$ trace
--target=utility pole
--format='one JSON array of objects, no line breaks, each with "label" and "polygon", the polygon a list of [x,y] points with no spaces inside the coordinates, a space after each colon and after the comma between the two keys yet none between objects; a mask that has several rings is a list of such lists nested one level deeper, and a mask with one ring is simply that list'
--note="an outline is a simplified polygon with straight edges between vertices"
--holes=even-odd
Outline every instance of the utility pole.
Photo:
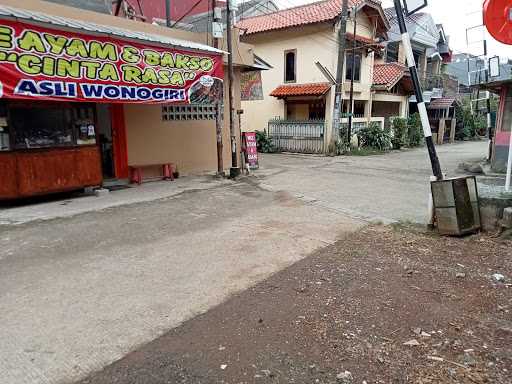
[{"label": "utility pole", "polygon": [[403,44],[407,58],[407,62],[413,83],[419,112],[423,130],[434,176],[439,180],[443,180],[443,176],[433,139],[427,112],[423,96],[423,91],[419,79],[409,34],[407,30],[404,13],[402,7],[401,0],[394,0],[394,4]]},{"label": "utility pole", "polygon": [[[217,173],[220,177],[224,175],[223,152],[223,120],[222,116],[223,114],[222,101],[218,99],[215,103],[216,111],[216,132],[217,154],[217,162],[218,168]],[[217,0],[212,0],[213,23],[217,26],[222,25],[222,21],[219,17],[220,13],[217,8]],[[219,38],[214,37],[213,42],[215,48],[219,48]],[[212,27],[212,33],[214,34],[215,27]]]},{"label": "utility pole", "polygon": [[[489,142],[488,156],[488,160],[491,161],[492,159],[492,144],[493,136],[491,112],[491,96],[490,91],[486,90],[485,93],[487,114],[486,118],[487,128],[487,135]],[[487,44],[487,40],[485,38],[484,42],[485,62],[485,82],[488,83],[490,78],[490,72],[488,52]]]},{"label": "utility pole", "polygon": [[165,0],[166,21],[166,25],[169,29],[171,26],[171,17],[172,19],[171,12],[171,0]]},{"label": "utility pole", "polygon": [[234,75],[233,58],[232,35],[232,23],[231,0],[226,1],[227,20],[226,24],[227,32],[226,39],[227,37],[228,59],[228,71],[229,93],[229,120],[231,141],[232,161],[232,165],[230,171],[230,177],[237,177],[240,173],[240,169],[238,166],[238,156],[235,126],[235,112],[233,102],[233,83]]},{"label": "utility pole", "polygon": [[329,146],[331,151],[334,153],[335,151],[337,139],[340,133],[341,113],[343,101],[342,99],[343,93],[343,81],[345,57],[346,45],[346,34],[348,14],[348,0],[343,0],[340,26],[338,33],[338,53],[337,70],[335,90],[335,101],[333,117],[333,126],[331,138],[331,142]]},{"label": "utility pole", "polygon": [[350,113],[348,119],[348,124],[347,137],[349,145],[349,150],[352,137],[353,120],[354,106],[354,86],[355,76],[356,54],[357,42],[356,38],[357,28],[357,6],[354,6],[353,11],[353,35],[352,56],[351,79],[350,94],[350,98],[349,103]]}]

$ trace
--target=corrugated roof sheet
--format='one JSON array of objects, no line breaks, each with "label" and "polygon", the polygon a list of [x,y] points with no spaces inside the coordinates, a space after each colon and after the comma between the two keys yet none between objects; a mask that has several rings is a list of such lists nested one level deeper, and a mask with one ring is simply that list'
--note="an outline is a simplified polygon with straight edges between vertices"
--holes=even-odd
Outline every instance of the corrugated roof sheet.
[{"label": "corrugated roof sheet", "polygon": [[271,92],[270,96],[278,97],[279,98],[293,96],[320,96],[325,94],[329,91],[331,87],[331,83],[307,83],[305,84],[281,85],[279,86]]},{"label": "corrugated roof sheet", "polygon": [[129,39],[137,40],[143,42],[149,42],[182,48],[217,53],[224,53],[223,51],[207,45],[185,40],[173,38],[167,36],[139,31],[135,31],[123,28],[97,24],[79,20],[52,15],[1,5],[0,6],[0,18],[14,18],[29,22],[36,22],[48,24],[58,27],[64,27],[74,29],[83,32],[83,31]]},{"label": "corrugated roof sheet", "polygon": [[449,108],[453,105],[456,100],[456,98],[448,98],[447,97],[443,98],[433,99],[428,107],[428,109],[445,109]]}]

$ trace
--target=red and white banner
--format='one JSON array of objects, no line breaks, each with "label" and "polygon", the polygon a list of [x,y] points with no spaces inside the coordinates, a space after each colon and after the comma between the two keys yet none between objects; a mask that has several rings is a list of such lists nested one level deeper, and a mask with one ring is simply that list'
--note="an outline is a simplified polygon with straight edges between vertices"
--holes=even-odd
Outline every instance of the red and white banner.
[{"label": "red and white banner", "polygon": [[115,103],[212,103],[222,98],[223,90],[223,55],[169,48],[117,39],[64,31],[7,20],[0,20],[0,97],[14,99],[58,100]]}]

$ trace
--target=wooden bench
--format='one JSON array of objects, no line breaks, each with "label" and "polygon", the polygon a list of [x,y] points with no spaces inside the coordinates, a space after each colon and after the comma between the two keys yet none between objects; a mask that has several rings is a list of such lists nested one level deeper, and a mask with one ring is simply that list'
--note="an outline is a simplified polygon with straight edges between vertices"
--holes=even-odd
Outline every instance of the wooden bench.
[{"label": "wooden bench", "polygon": [[[174,177],[175,165],[172,163],[165,163],[161,164],[155,164],[133,165],[129,166],[130,172],[130,182],[140,185],[142,184],[144,180],[150,181],[153,180],[169,180],[173,181]],[[144,178],[143,171],[144,168],[148,168],[150,167],[161,167],[162,171],[162,175],[157,177],[148,178]]]}]

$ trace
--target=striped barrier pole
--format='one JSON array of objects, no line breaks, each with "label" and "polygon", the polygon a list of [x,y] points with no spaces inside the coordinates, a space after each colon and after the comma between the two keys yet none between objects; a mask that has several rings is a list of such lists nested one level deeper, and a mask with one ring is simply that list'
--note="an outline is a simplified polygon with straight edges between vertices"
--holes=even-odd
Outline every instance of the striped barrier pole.
[{"label": "striped barrier pole", "polygon": [[417,102],[417,105],[425,138],[432,167],[433,174],[437,180],[443,180],[443,176],[439,160],[433,140],[427,112],[423,97],[423,93],[417,70],[412,48],[410,37],[408,33],[403,10],[401,0],[394,0],[394,4],[396,12],[404,49],[406,54],[407,62],[413,83]]}]

